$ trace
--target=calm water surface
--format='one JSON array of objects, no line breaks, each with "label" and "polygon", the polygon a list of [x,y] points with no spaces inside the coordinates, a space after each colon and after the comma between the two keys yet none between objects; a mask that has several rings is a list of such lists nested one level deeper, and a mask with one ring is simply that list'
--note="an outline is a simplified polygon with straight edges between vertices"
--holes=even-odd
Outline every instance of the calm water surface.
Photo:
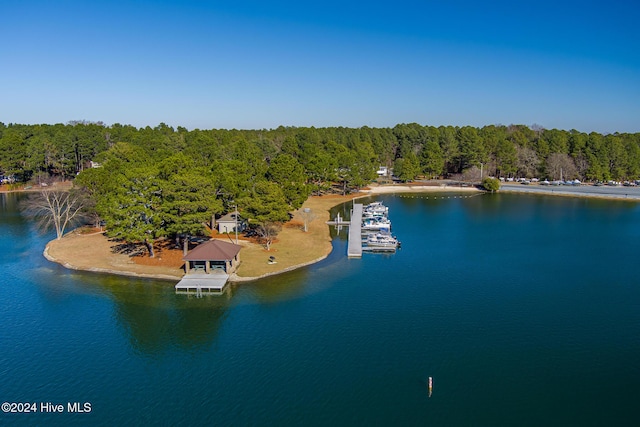
[{"label": "calm water surface", "polygon": [[[365,254],[362,259],[346,259],[346,229],[334,237],[334,252],[320,264],[269,279],[233,287],[225,297],[192,298],[173,294],[173,283],[73,272],[44,260],[41,250],[52,235],[40,236],[17,212],[18,195],[0,195],[0,402],[90,402],[92,411],[84,414],[0,414],[1,425],[469,425],[480,426],[599,425],[640,426],[640,282],[637,265],[640,261],[640,203],[504,194],[469,197],[421,195],[379,196],[389,207],[394,230],[404,247],[394,255]],[[434,377],[434,394],[428,398],[427,376]]]}]

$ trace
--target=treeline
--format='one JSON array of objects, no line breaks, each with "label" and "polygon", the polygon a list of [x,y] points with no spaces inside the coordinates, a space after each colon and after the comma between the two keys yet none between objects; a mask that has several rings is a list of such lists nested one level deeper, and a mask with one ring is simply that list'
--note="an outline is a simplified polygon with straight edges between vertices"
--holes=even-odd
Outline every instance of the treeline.
[{"label": "treeline", "polygon": [[66,124],[46,125],[0,124],[0,173],[24,182],[45,182],[51,178],[72,179],[87,191],[96,215],[105,220],[112,235],[139,241],[151,238],[199,233],[210,216],[230,211],[234,205],[246,216],[258,222],[287,220],[289,211],[300,207],[309,194],[326,192],[331,189],[346,192],[366,185],[375,179],[378,166],[392,167],[396,176],[405,182],[419,176],[438,177],[479,178],[479,168],[486,175],[502,177],[576,178],[587,181],[627,180],[640,178],[640,134],[613,134],[585,133],[519,125],[474,127],[428,126],[400,124],[392,128],[325,128],[281,127],[270,130],[197,130],[175,129],[164,124],[139,129],[128,125],[95,123],[79,121]]},{"label": "treeline", "polygon": [[68,124],[38,125],[0,124],[0,173],[14,176],[24,182],[38,178],[59,177],[66,179],[89,167],[90,163],[120,142],[142,149],[148,162],[158,162],[179,152],[192,159],[200,166],[208,167],[217,161],[245,160],[252,156],[250,164],[259,163],[266,169],[278,155],[289,154],[304,168],[308,185],[321,190],[331,182],[339,182],[347,188],[363,185],[374,176],[371,171],[381,165],[393,167],[398,178],[409,180],[422,175],[429,177],[450,177],[482,166],[486,174],[502,177],[534,177],[558,179],[562,168],[565,177],[591,181],[640,179],[640,134],[617,133],[604,135],[520,125],[475,127],[423,126],[416,124],[400,124],[392,128],[319,128],[281,127],[271,130],[187,130],[181,127],[174,129],[164,124],[139,129],[132,126],[116,124],[109,126],[99,123],[76,121]]}]

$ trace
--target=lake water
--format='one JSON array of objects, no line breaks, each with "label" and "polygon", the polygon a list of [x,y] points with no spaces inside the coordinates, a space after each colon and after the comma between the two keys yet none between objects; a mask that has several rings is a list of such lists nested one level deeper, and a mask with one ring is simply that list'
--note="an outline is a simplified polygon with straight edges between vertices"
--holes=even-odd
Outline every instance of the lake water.
[{"label": "lake water", "polygon": [[[346,229],[334,238],[334,251],[326,260],[307,268],[257,282],[234,286],[226,296],[197,298],[174,294],[172,283],[69,271],[42,258],[43,245],[54,236],[40,236],[20,216],[16,207],[19,195],[0,195],[0,402],[36,402],[38,413],[0,413],[1,425],[304,425],[461,425],[486,426],[595,425],[640,426],[640,277],[640,203],[504,194],[465,197],[421,194],[377,196],[389,206],[395,234],[402,242],[402,249],[393,255],[365,254],[362,259],[346,259]],[[67,403],[91,403],[91,412],[69,414]],[[64,413],[41,413],[41,403],[64,404]],[[433,396],[428,396],[427,377],[434,377]]]}]

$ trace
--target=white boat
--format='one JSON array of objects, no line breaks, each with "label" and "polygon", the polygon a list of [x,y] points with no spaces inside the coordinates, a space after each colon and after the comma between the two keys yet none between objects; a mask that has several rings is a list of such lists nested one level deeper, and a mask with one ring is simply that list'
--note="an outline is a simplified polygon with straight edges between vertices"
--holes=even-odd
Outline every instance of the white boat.
[{"label": "white boat", "polygon": [[378,233],[368,235],[366,242],[367,245],[372,247],[391,248],[397,248],[399,244],[396,238],[388,234]]},{"label": "white boat", "polygon": [[364,206],[365,210],[367,208],[381,207],[386,208],[383,203],[382,201],[374,201]]},{"label": "white boat", "polygon": [[389,232],[391,228],[391,222],[387,218],[381,217],[370,217],[364,219],[362,225],[362,230],[369,231],[381,231],[381,230]]},{"label": "white boat", "polygon": [[386,218],[387,216],[387,214],[386,213],[378,212],[363,212],[362,217],[364,219],[372,218],[375,219]]},{"label": "white boat", "polygon": [[388,207],[384,206],[382,202],[378,201],[379,202],[373,202],[363,207],[363,216],[386,216],[388,212]]}]

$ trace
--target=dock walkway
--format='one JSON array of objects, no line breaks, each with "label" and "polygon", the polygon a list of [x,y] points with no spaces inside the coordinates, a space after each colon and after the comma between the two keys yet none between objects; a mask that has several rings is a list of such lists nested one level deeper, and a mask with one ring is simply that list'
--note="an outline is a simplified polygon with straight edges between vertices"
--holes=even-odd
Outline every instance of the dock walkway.
[{"label": "dock walkway", "polygon": [[361,204],[354,203],[351,214],[351,218],[349,226],[348,247],[347,253],[348,257],[362,257],[362,237],[361,233],[363,209],[363,205]]}]

